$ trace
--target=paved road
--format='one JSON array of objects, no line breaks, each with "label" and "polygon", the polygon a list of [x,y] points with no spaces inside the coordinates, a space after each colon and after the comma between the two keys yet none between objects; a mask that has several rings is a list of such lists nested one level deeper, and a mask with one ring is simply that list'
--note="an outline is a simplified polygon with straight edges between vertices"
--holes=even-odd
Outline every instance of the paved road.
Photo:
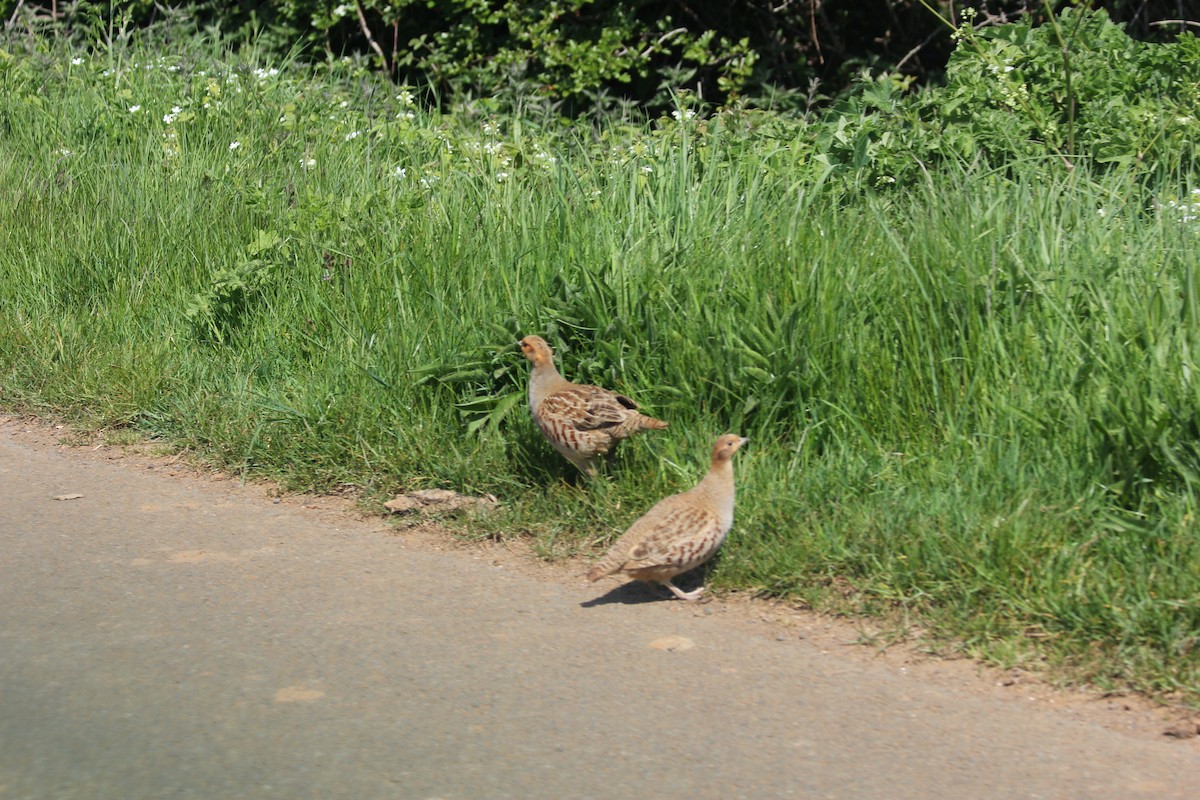
[{"label": "paved road", "polygon": [[[345,523],[219,485],[177,480],[140,465],[99,461],[31,444],[0,419],[0,799],[47,798],[705,798],[1194,798],[1200,795],[1200,750],[1191,743],[1141,739],[1010,701],[915,681],[877,664],[855,662],[801,640],[778,641],[672,601],[631,603],[639,594],[542,580],[465,554],[416,548],[367,524]],[[647,646],[670,635],[688,638],[695,647],[672,651]]]}]

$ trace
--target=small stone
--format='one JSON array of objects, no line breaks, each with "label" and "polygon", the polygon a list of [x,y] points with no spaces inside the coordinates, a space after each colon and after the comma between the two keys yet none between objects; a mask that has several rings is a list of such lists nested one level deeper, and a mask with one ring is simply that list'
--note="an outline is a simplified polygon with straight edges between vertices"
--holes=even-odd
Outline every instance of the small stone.
[{"label": "small stone", "polygon": [[1195,722],[1183,722],[1164,730],[1163,735],[1181,739],[1188,739],[1196,737],[1200,731],[1200,726]]},{"label": "small stone", "polygon": [[53,499],[60,501],[79,499],[84,497],[83,493],[68,493],[66,494],[56,495]]},{"label": "small stone", "polygon": [[440,514],[468,511],[482,512],[495,508],[498,504],[497,498],[490,494],[481,497],[462,494],[451,490],[439,489],[425,489],[398,495],[393,499],[384,503],[384,507],[393,513]]},{"label": "small stone", "polygon": [[693,648],[696,646],[694,641],[682,636],[667,636],[651,641],[648,645],[649,648],[659,650],[674,652],[682,652]]},{"label": "small stone", "polygon": [[305,703],[317,700],[324,696],[325,692],[299,685],[280,688],[275,694],[274,699],[275,703]]}]

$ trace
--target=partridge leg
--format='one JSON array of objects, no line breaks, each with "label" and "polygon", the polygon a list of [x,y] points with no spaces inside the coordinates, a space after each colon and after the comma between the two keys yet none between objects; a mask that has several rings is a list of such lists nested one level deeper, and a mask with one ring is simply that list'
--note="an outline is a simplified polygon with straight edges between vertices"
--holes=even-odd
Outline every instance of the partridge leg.
[{"label": "partridge leg", "polygon": [[598,474],[598,469],[593,459],[579,458],[574,460],[575,466],[579,469],[590,479],[595,479]]},{"label": "partridge leg", "polygon": [[660,582],[680,599],[688,601],[697,600],[703,593],[706,588],[702,586],[690,592],[684,592],[677,587],[668,579]]}]

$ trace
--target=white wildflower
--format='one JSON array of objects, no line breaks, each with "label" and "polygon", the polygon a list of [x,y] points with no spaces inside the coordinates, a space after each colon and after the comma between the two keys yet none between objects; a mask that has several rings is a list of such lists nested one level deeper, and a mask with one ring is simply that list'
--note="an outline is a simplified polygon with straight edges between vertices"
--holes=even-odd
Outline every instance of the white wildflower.
[{"label": "white wildflower", "polygon": [[133,105],[128,108],[129,113],[138,113],[141,109],[141,105]]},{"label": "white wildflower", "polygon": [[650,165],[644,165],[640,168],[643,173],[649,174],[653,172],[653,167]]},{"label": "white wildflower", "polygon": [[406,168],[398,166],[394,169],[393,177],[397,179],[404,179],[406,176]]},{"label": "white wildflower", "polygon": [[72,151],[64,147],[59,149],[59,154],[64,157],[68,157],[74,154]]},{"label": "white wildflower", "polygon": [[312,158],[302,158],[299,163],[303,168],[308,169],[315,167],[316,163],[316,160]]},{"label": "white wildflower", "polygon": [[84,60],[82,57],[76,57],[71,59],[70,64],[77,66],[83,64]]},{"label": "white wildflower", "polygon": [[496,178],[498,182],[504,182],[511,175],[505,171],[500,172],[496,173]]},{"label": "white wildflower", "polygon": [[350,141],[358,137],[362,132],[358,130],[355,130],[348,133],[344,136],[344,141]]},{"label": "white wildflower", "polygon": [[348,15],[352,11],[352,7],[348,4],[341,4],[333,9],[332,14],[336,20]]},{"label": "white wildflower", "polygon": [[396,97],[396,100],[405,106],[414,106],[415,100],[413,93],[406,88],[402,90]]},{"label": "white wildflower", "polygon": [[231,142],[228,149],[231,151],[233,151],[241,147],[240,141],[236,141]]}]

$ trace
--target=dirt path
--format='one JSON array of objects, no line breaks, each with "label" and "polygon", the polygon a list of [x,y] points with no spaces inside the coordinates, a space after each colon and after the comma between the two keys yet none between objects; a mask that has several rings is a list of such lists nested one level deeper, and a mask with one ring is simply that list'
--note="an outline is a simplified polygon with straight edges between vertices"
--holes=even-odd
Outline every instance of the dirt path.
[{"label": "dirt path", "polygon": [[955,662],[923,662],[848,646],[853,629],[779,607],[721,599],[704,605],[665,601],[613,584],[587,586],[562,567],[543,567],[501,548],[455,548],[414,532],[395,535],[378,519],[358,519],[342,504],[295,497],[276,502],[263,489],[199,475],[167,459],[130,455],[110,447],[63,448],[42,425],[0,417],[0,798],[610,798],[670,796],[690,798],[1192,798],[1200,785],[1200,744],[1161,735],[1174,718],[1125,699],[1086,699]]}]

